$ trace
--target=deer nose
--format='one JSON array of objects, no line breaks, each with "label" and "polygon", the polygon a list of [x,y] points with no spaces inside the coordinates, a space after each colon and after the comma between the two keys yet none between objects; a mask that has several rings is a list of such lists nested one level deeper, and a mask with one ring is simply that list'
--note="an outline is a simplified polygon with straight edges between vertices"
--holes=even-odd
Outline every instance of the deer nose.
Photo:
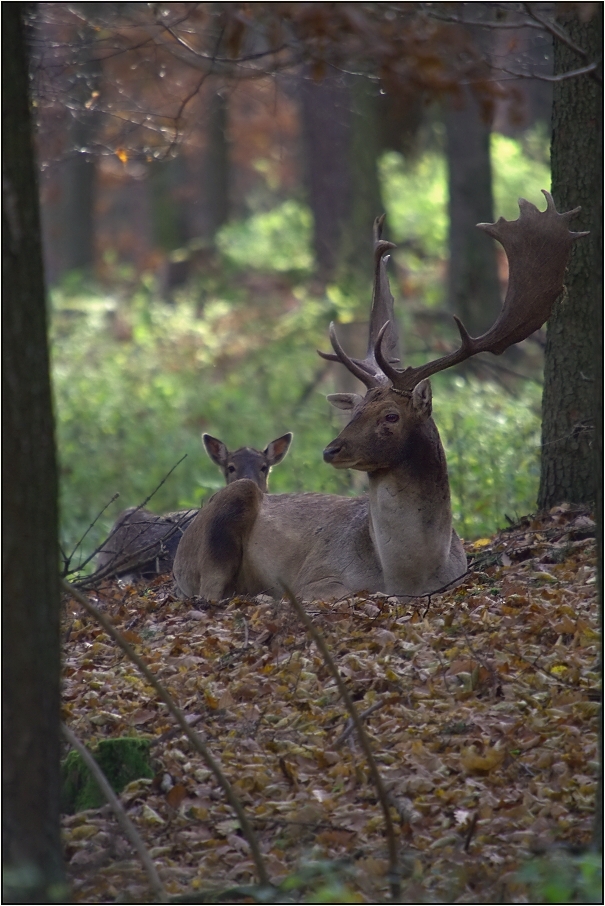
[{"label": "deer nose", "polygon": [[324,449],[323,454],[323,458],[325,462],[330,463],[340,451],[343,445],[339,442],[332,442]]}]

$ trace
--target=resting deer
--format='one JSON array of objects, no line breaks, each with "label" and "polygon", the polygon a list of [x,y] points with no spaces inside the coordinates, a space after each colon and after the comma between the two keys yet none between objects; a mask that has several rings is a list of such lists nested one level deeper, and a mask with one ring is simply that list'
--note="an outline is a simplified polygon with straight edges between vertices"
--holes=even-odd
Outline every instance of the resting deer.
[{"label": "resting deer", "polygon": [[[166,573],[171,571],[179,542],[185,530],[198,513],[198,509],[183,510],[163,515],[156,515],[144,509],[132,507],[122,512],[116,521],[104,546],[97,558],[97,571],[106,570],[106,574],[146,576]],[[231,453],[223,442],[209,434],[203,434],[202,440],[209,457],[222,471],[227,485],[240,479],[251,481],[264,494],[268,489],[268,478],[271,468],[283,460],[291,444],[292,434],[288,433],[272,441],[263,451],[244,446]]]},{"label": "resting deer", "polygon": [[393,313],[393,302],[386,274],[386,253],[395,246],[380,239],[382,218],[375,223],[375,272],[368,352],[364,360],[352,359],[342,350],[332,324],[330,336],[334,353],[320,355],[343,364],[367,387],[365,397],[350,392],[328,396],[329,402],[352,413],[351,421],[325,449],[322,458],[332,466],[368,472],[369,495],[355,498],[310,493],[264,496],[252,481],[239,481],[221,490],[193,520],[183,535],[173,566],[179,595],[220,599],[236,593],[282,595],[284,584],[303,599],[327,599],[364,591],[401,596],[429,594],[458,579],[466,571],[466,558],[461,541],[453,529],[446,458],[431,412],[430,376],[487,350],[497,355],[530,335],[546,321],[563,286],[564,274],[573,239],[585,234],[568,232],[567,221],[579,210],[558,214],[550,195],[546,191],[547,207],[545,213],[521,198],[519,220],[477,225],[503,245],[509,261],[509,282],[503,308],[493,327],[479,338],[472,338],[456,317],[461,343],[458,350],[420,367],[401,368],[398,338]]}]

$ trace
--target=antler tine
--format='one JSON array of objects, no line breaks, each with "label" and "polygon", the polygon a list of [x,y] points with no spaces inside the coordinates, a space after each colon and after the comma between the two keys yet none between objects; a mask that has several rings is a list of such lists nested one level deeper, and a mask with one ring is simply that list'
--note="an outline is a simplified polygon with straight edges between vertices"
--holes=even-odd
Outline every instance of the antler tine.
[{"label": "antler tine", "polygon": [[[399,362],[401,358],[399,347],[399,340],[394,313],[394,300],[392,296],[386,271],[386,265],[388,258],[387,252],[397,247],[394,244],[377,238],[375,242],[374,251],[374,261],[375,267],[367,353],[365,359],[375,362],[375,349],[379,334],[384,326],[388,324],[383,343],[385,355],[391,364]],[[380,235],[384,215],[375,221],[375,236]]]},{"label": "antler tine", "polygon": [[323,358],[330,361],[337,361],[342,364],[369,389],[373,388],[386,381],[385,377],[376,373],[378,369],[372,368],[372,362],[366,360],[362,361],[355,359],[349,357],[340,344],[337,337],[334,322],[330,322],[329,335],[335,354],[324,353],[318,350],[318,354]]},{"label": "antler tine", "polygon": [[509,280],[505,300],[499,316],[489,331],[477,338],[471,338],[459,319],[454,316],[461,338],[461,345],[459,349],[439,359],[416,368],[407,368],[401,371],[389,367],[381,350],[381,336],[377,338],[375,353],[377,362],[397,390],[412,390],[418,382],[484,351],[500,354],[512,345],[523,340],[540,327],[549,317],[553,306],[563,287],[563,281],[573,241],[587,233],[570,233],[565,223],[581,209],[558,214],[551,194],[542,189],[547,201],[546,211],[540,212],[536,206],[524,199],[519,199],[520,217],[514,221],[507,221],[501,218],[494,224],[477,224],[479,228],[500,242],[506,253],[509,263]]},{"label": "antler tine", "polygon": [[386,383],[388,379],[376,362],[375,351],[379,335],[383,337],[387,331],[385,343],[387,359],[392,363],[400,361],[398,337],[395,325],[394,312],[394,301],[390,291],[386,270],[385,255],[396,246],[392,243],[381,239],[382,230],[385,214],[375,220],[373,229],[374,243],[374,257],[375,267],[367,353],[364,360],[350,358],[343,350],[336,335],[334,324],[330,324],[330,338],[335,354],[318,352],[324,359],[341,362],[352,373],[369,389]]}]

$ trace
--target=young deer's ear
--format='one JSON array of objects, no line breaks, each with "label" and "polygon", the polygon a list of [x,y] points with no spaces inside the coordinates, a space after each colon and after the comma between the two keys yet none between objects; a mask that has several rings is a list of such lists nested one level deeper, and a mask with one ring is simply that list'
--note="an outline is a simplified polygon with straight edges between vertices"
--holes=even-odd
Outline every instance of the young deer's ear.
[{"label": "young deer's ear", "polygon": [[212,461],[221,468],[226,465],[228,457],[228,450],[224,443],[218,439],[208,434],[202,434],[202,440],[208,454]]},{"label": "young deer's ear", "polygon": [[354,409],[356,405],[362,401],[363,397],[355,393],[338,393],[334,394],[327,395],[327,399],[334,407],[344,410],[350,410]]},{"label": "young deer's ear", "polygon": [[412,402],[414,409],[421,415],[423,415],[427,418],[431,416],[432,408],[432,392],[429,378],[419,382],[414,388],[412,395]]},{"label": "young deer's ear", "polygon": [[288,433],[273,441],[265,448],[264,453],[270,466],[276,465],[282,461],[289,449],[293,437],[292,433]]}]

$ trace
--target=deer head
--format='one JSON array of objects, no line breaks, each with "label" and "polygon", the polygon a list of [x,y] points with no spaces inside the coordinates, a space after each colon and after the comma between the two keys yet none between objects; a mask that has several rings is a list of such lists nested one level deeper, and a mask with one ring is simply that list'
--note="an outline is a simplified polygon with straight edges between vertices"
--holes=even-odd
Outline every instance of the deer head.
[{"label": "deer head", "polygon": [[245,478],[252,480],[265,493],[268,488],[268,478],[271,468],[281,462],[287,454],[293,437],[292,433],[287,433],[269,443],[263,451],[248,447],[242,447],[231,453],[222,441],[208,434],[202,434],[203,443],[210,458],[221,470],[225,478],[226,484]]},{"label": "deer head", "polygon": [[[514,222],[501,218],[494,224],[477,224],[480,228],[502,244],[509,262],[509,282],[501,313],[489,331],[477,338],[471,337],[460,320],[454,315],[462,343],[457,350],[420,367],[397,368],[399,356],[393,312],[393,301],[386,274],[386,253],[395,246],[380,239],[384,216],[375,222],[375,271],[368,351],[363,361],[351,358],[345,353],[337,339],[334,324],[329,325],[334,354],[319,353],[324,358],[340,362],[369,389],[365,397],[355,394],[333,394],[327,398],[336,407],[352,410],[352,419],[341,435],[326,448],[323,459],[340,468],[356,468],[370,471],[383,468],[388,449],[396,447],[395,436],[404,444],[406,437],[431,416],[431,392],[428,378],[481,352],[490,352],[497,355],[526,338],[546,321],[563,287],[563,279],[573,241],[587,233],[569,231],[567,225],[580,208],[561,214],[557,212],[551,195],[543,190],[548,205],[543,213],[525,199],[519,199],[520,217]],[[357,436],[369,434],[365,422],[371,422],[373,443],[384,437],[384,455],[377,455],[373,469],[367,469],[368,456],[351,457],[349,452],[354,426]],[[356,460],[360,465],[347,464]]]}]

